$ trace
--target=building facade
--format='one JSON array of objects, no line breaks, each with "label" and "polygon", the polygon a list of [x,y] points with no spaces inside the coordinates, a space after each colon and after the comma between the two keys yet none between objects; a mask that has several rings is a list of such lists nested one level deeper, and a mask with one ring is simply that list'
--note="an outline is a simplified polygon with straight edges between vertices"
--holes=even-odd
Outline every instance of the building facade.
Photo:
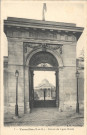
[{"label": "building facade", "polygon": [[80,108],[83,108],[84,102],[84,57],[79,57],[77,60],[77,69],[79,73],[79,77],[78,82],[79,86],[78,84],[79,90],[79,98]]},{"label": "building facade", "polygon": [[[76,48],[77,42],[79,39],[83,31],[83,27],[76,27],[76,24],[68,23],[53,22],[36,20],[27,19],[15,18],[8,17],[4,22],[4,31],[6,35],[8,42],[8,60],[7,75],[5,91],[8,94],[4,94],[6,99],[5,101],[6,103],[7,108],[9,108],[8,111],[13,111],[14,113],[14,108],[16,100],[16,83],[15,72],[17,69],[19,73],[18,82],[18,104],[19,112],[23,110],[23,113],[29,113],[32,107],[33,97],[34,93],[33,88],[33,72],[36,71],[55,71],[56,85],[56,107],[60,109],[69,111],[70,110],[76,109],[77,95],[76,74]],[[45,63],[48,63],[49,66],[46,66]],[[40,64],[42,65],[44,66],[40,66]]]}]

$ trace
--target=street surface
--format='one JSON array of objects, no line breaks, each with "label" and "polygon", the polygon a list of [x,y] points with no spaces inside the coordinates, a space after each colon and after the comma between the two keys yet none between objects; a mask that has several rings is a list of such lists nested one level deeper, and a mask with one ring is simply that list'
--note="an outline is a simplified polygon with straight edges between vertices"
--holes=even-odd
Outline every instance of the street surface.
[{"label": "street surface", "polygon": [[78,115],[75,111],[71,112],[67,111],[68,112],[59,112],[57,108],[34,108],[30,114],[19,114],[19,118],[15,118],[15,115],[13,114],[5,114],[4,123],[5,126],[83,126],[84,124],[83,110],[82,112],[81,110],[79,114]]}]

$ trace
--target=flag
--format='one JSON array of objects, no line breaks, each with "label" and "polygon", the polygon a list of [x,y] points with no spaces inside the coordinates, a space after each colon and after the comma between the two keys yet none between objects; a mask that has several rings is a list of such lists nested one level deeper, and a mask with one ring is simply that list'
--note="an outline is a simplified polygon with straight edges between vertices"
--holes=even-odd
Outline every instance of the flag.
[{"label": "flag", "polygon": [[43,3],[43,20],[45,20],[45,13],[47,10],[46,3]]}]

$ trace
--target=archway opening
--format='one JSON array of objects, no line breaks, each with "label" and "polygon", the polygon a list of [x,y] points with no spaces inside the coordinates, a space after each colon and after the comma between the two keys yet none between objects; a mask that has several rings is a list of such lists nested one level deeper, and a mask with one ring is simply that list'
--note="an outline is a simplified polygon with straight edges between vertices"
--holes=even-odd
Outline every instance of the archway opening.
[{"label": "archway opening", "polygon": [[[59,94],[58,81],[59,83],[58,78],[58,63],[56,59],[51,53],[42,51],[40,52],[39,52],[33,55],[30,60],[29,65],[29,98],[30,108],[32,109],[34,107],[54,107],[58,106],[59,102]],[[39,81],[40,78],[40,83]],[[37,86],[35,85],[38,84]]]}]

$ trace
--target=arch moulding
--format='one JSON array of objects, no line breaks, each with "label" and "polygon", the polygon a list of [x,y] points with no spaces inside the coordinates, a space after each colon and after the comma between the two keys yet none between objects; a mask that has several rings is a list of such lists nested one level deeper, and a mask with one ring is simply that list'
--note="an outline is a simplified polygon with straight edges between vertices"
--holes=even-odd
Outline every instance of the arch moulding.
[{"label": "arch moulding", "polygon": [[[59,65],[59,67],[63,67],[63,60],[60,54],[56,51],[50,49],[46,49],[46,52],[48,52],[52,54],[56,59]],[[27,54],[26,58],[26,62],[25,65],[28,66],[29,66],[29,62],[33,55],[37,53],[42,51],[42,49],[36,49],[38,50],[34,50],[32,53],[28,54]]]}]

